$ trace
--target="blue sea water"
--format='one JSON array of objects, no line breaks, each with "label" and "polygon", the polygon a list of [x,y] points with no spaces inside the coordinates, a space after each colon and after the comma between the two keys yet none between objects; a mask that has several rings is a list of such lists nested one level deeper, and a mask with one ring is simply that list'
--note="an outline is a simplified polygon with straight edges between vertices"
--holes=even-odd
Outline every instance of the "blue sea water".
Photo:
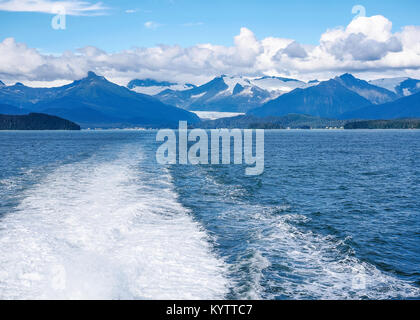
[{"label": "blue sea water", "polygon": [[419,299],[420,292],[420,131],[315,131],[265,131],[265,172],[260,176],[245,176],[244,166],[209,166],[158,165],[155,159],[157,144],[155,131],[10,132],[0,132],[0,298],[5,299],[360,299]]}]

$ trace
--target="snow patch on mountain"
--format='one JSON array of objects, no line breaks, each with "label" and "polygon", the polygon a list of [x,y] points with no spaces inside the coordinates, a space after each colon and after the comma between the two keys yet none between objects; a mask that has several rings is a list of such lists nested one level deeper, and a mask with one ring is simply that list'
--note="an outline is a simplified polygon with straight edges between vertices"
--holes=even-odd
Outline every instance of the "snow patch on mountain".
[{"label": "snow patch on mountain", "polygon": [[299,80],[277,77],[264,77],[258,78],[252,80],[253,84],[261,88],[270,92],[286,93],[298,88],[303,88],[312,85]]},{"label": "snow patch on mountain", "polygon": [[388,78],[373,80],[369,81],[370,84],[380,87],[384,88],[395,93],[397,93],[397,92],[396,88],[404,81],[408,80],[410,78],[404,77],[398,77],[396,78]]}]

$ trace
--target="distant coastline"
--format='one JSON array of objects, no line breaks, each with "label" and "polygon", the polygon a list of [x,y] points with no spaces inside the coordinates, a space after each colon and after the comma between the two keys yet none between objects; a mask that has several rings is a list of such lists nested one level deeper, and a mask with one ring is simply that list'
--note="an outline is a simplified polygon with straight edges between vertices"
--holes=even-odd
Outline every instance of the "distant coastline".
[{"label": "distant coastline", "polygon": [[360,121],[350,122],[345,125],[344,129],[420,129],[420,119],[396,119],[392,120],[374,120]]},{"label": "distant coastline", "polygon": [[[260,117],[245,115],[208,120],[203,119],[199,122],[191,125],[190,128],[213,129],[264,129],[268,130],[275,129],[279,130],[296,129],[306,130],[317,129],[333,130],[377,129],[420,129],[420,119],[367,120],[343,120],[323,118],[300,114],[291,114],[281,117]],[[0,114],[0,130],[82,130],[81,126],[69,120],[55,116],[39,113],[30,113],[25,115],[18,114],[14,115],[7,114]],[[84,128],[84,130],[136,130],[141,131],[150,129],[153,130],[172,127],[167,125],[138,127],[129,127],[124,125],[120,127],[113,127],[101,126],[90,128]]]},{"label": "distant coastline", "polygon": [[247,129],[308,129],[360,129],[420,129],[420,119],[405,119],[383,120],[343,120],[322,118],[309,115],[299,114],[290,114],[280,117],[259,117],[248,115],[212,120],[205,120],[193,126],[197,128],[212,129],[218,129],[225,128],[232,129],[234,128]]}]

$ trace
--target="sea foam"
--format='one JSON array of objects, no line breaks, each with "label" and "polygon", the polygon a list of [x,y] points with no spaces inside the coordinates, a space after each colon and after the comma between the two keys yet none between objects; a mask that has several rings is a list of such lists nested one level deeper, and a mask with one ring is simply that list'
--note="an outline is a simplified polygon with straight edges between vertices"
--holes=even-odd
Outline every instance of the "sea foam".
[{"label": "sea foam", "polygon": [[136,145],[129,145],[117,151],[105,151],[81,162],[64,165],[49,174],[34,187],[26,191],[25,197],[14,211],[4,216],[0,222],[0,298],[10,299],[224,299],[227,289],[227,281],[224,275],[224,264],[213,252],[207,235],[197,222],[193,221],[189,213],[178,201],[168,173],[164,168],[156,168],[149,172],[150,166]]}]

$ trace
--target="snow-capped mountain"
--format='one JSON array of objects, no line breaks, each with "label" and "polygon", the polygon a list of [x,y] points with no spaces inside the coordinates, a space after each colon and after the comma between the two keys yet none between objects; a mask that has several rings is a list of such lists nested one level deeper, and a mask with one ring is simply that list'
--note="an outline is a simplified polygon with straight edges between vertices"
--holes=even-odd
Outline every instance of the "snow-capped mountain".
[{"label": "snow-capped mountain", "polygon": [[[317,80],[306,82],[290,78],[266,76],[262,77],[247,77],[222,75],[200,86],[185,85],[169,82],[160,82],[148,79],[131,81],[128,87],[135,91],[153,95],[164,103],[192,111],[245,113],[262,106],[285,95],[292,93],[298,89],[306,90],[324,83]],[[396,78],[367,81],[357,78],[350,74],[344,74],[333,79],[343,87],[355,93],[375,105],[379,105],[391,102],[403,97],[420,92],[420,80],[408,78]]]},{"label": "snow-capped mountain", "polygon": [[353,75],[346,73],[334,79],[346,88],[355,92],[369,101],[374,104],[381,104],[393,101],[398,98],[397,94],[392,91],[385,89],[386,88],[376,86],[367,82],[367,81],[355,78]]},{"label": "snow-capped mountain", "polygon": [[328,118],[336,118],[345,112],[353,111],[363,107],[371,105],[371,102],[354,91],[344,86],[338,78],[323,82],[318,85],[309,87],[304,89],[297,89],[265,104],[262,107],[250,110],[247,114],[261,117],[274,116],[284,116],[290,114],[302,114]]},{"label": "snow-capped mountain", "polygon": [[397,78],[387,78],[369,81],[370,84],[377,86],[382,87],[395,93],[400,97],[408,96],[416,93],[420,92],[420,80],[404,77],[399,77]]},{"label": "snow-capped mountain", "polygon": [[257,78],[252,80],[252,84],[253,84],[265,90],[273,93],[277,93],[279,95],[289,92],[297,88],[303,88],[314,85],[319,84],[319,82],[306,83],[302,81],[294,79],[285,78],[279,77],[274,77],[264,76],[266,77]]},{"label": "snow-capped mountain", "polygon": [[[346,73],[333,79],[322,82],[317,85],[301,89],[297,89],[282,95],[276,99],[265,104],[261,107],[250,110],[247,114],[260,117],[273,116],[284,116],[288,114],[303,114],[327,118],[344,119],[390,119],[408,117],[418,117],[420,114],[419,104],[420,92],[415,93],[418,87],[420,81],[408,78],[402,79],[398,79],[374,81],[368,82],[354,77],[353,75]],[[372,83],[380,84],[389,88],[393,88],[392,91]]]},{"label": "snow-capped mountain", "polygon": [[134,79],[128,83],[127,87],[135,92],[150,95],[156,95],[166,90],[171,90],[182,91],[194,88],[196,85],[186,83],[186,84],[175,83],[164,81],[158,81],[151,79]]},{"label": "snow-capped mountain", "polygon": [[370,84],[380,87],[384,88],[395,93],[397,93],[396,91],[396,87],[400,85],[401,83],[410,78],[404,77],[398,77],[396,78],[386,78],[374,80],[369,81]]},{"label": "snow-capped mountain", "polygon": [[216,78],[205,84],[188,90],[178,91],[180,90],[166,90],[155,96],[165,103],[177,106],[185,109],[199,111],[237,112],[245,112],[251,108],[259,106],[272,98],[271,93],[252,84],[250,80],[242,77],[232,77],[222,76]]},{"label": "snow-capped mountain", "polygon": [[157,82],[153,80],[134,80],[129,83],[128,87],[137,92],[154,95],[163,102],[189,110],[202,111],[233,112],[245,112],[253,108],[259,107],[265,103],[297,88],[304,88],[317,83],[309,84],[299,80],[277,77],[269,77],[251,78],[239,76],[229,76],[223,75],[214,79],[207,83],[197,87],[190,85],[181,85],[169,82]]}]

